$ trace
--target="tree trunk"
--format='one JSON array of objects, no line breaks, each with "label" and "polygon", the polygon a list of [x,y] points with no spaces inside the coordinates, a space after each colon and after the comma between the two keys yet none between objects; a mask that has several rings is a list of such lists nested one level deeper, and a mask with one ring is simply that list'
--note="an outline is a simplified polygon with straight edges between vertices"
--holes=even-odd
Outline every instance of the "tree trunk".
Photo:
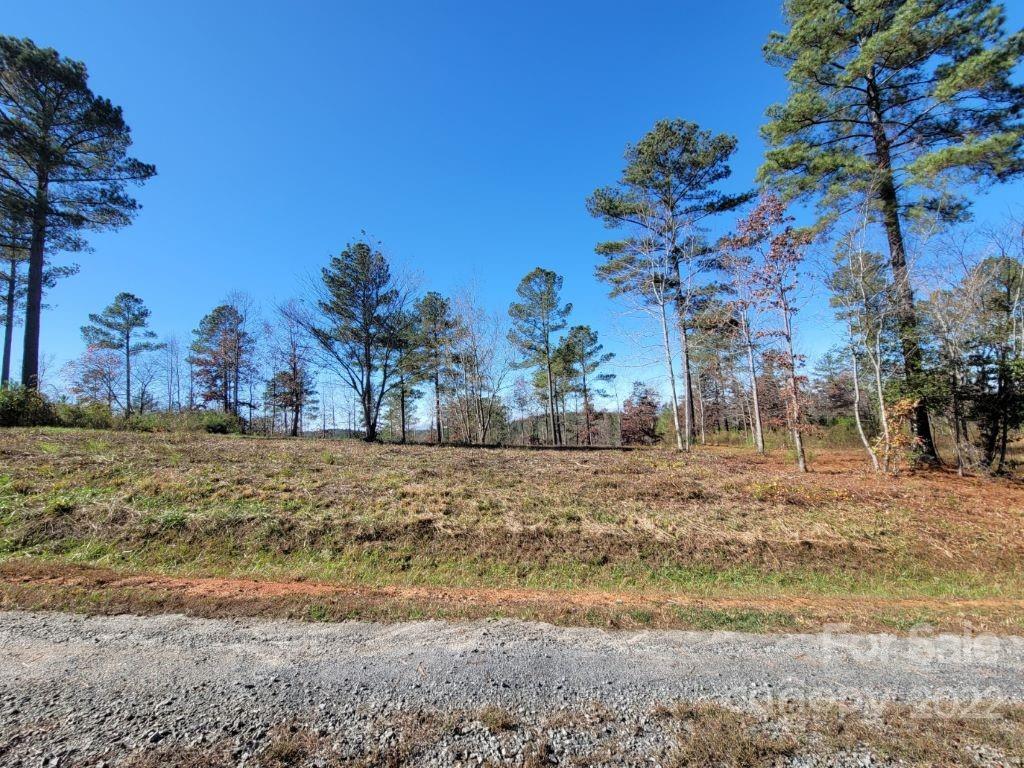
[{"label": "tree trunk", "polygon": [[959,394],[960,390],[960,376],[958,368],[951,366],[951,399],[954,445],[957,462],[957,475],[963,477],[965,468],[965,461],[963,447],[964,436],[961,429],[962,419]]},{"label": "tree trunk", "polygon": [[17,259],[11,258],[9,265],[9,271],[5,301],[5,322],[2,363],[2,372],[0,372],[0,389],[9,386],[12,349],[13,343],[13,330],[15,315],[17,280]]},{"label": "tree trunk", "polygon": [[759,400],[758,388],[752,340],[746,312],[743,312],[740,317],[746,351],[752,401],[751,412],[751,418],[754,434],[756,448],[759,453],[765,454],[765,447]]},{"label": "tree trunk", "polygon": [[685,404],[684,411],[684,449],[689,451],[691,447],[695,421],[694,399],[689,350],[688,333],[680,310],[679,321],[679,330],[681,350],[681,358],[683,378]]},{"label": "tree trunk", "polygon": [[1006,373],[1006,354],[1003,350],[997,363],[997,384],[996,399],[1000,406],[995,422],[992,426],[992,441],[991,456],[987,458],[986,464],[993,473],[998,474],[1002,472],[1005,460],[1008,431],[1007,427],[1009,407],[1007,395],[1008,383]]},{"label": "tree trunk", "polygon": [[868,455],[873,467],[874,471],[880,471],[880,465],[876,454],[867,438],[863,426],[860,414],[861,393],[859,382],[859,368],[855,350],[851,347],[851,357],[854,393],[854,398],[853,409],[856,427],[863,446]]},{"label": "tree trunk", "polygon": [[240,339],[236,335],[233,362],[231,398],[232,406],[232,411],[236,416],[240,416],[239,405],[240,377],[240,362],[241,358]]},{"label": "tree trunk", "polygon": [[665,359],[670,386],[672,413],[677,450],[684,450],[683,442],[679,419],[679,406],[678,402],[668,327],[668,323],[665,310],[665,305],[661,303],[661,321]]},{"label": "tree trunk", "polygon": [[[798,406],[794,404],[791,406],[794,410],[794,421],[792,429],[792,434],[796,456],[798,470],[801,472],[808,472],[805,452],[802,440],[802,434],[798,424],[796,423],[796,419],[798,412]],[[795,387],[795,382],[791,385]]]},{"label": "tree trunk", "polygon": [[231,375],[226,362],[221,367],[221,372],[223,381],[222,386],[222,394],[223,410],[227,413],[231,413],[231,400],[230,395]]},{"label": "tree trunk", "polygon": [[33,212],[32,233],[30,246],[22,368],[22,385],[27,388],[38,389],[39,383],[39,352],[43,282],[45,262],[45,249],[48,209],[48,174],[45,168],[37,169],[37,179]]},{"label": "tree trunk", "polygon": [[367,396],[364,396],[362,405],[365,428],[365,434],[364,438],[365,442],[375,442],[377,438],[377,432],[376,425],[372,417],[372,406]]},{"label": "tree trunk", "polygon": [[698,386],[696,389],[696,395],[699,412],[700,438],[702,446],[707,444],[706,435],[706,416],[704,400],[702,389],[698,382]]},{"label": "tree trunk", "polygon": [[125,361],[126,383],[125,417],[131,416],[131,360],[130,331],[125,338]]},{"label": "tree trunk", "polygon": [[438,368],[435,366],[434,381],[435,405],[436,435],[437,445],[443,443],[443,431],[441,415],[440,388]]},{"label": "tree trunk", "polygon": [[879,413],[884,447],[883,465],[886,472],[890,470],[892,458],[892,443],[887,410],[884,394],[884,387],[881,370],[881,331],[876,331],[874,342],[874,353],[872,357],[872,363],[874,370],[875,391],[879,409]]},{"label": "tree trunk", "polygon": [[1000,438],[1000,445],[998,461],[995,472],[1000,475],[1005,469],[1008,440],[1008,419],[1004,416],[1001,429]]},{"label": "tree trunk", "polygon": [[556,413],[557,405],[555,401],[554,387],[550,351],[549,345],[545,342],[545,357],[547,381],[548,419],[548,424],[552,442],[555,446],[559,444],[559,435],[557,430]]},{"label": "tree trunk", "polygon": [[[896,310],[901,348],[904,360],[904,377],[911,390],[916,391],[923,369],[923,355],[919,339],[919,331],[913,289],[910,281],[905,244],[901,226],[898,196],[891,161],[890,143],[883,124],[879,94],[872,74],[867,80],[867,95],[878,178],[876,195],[881,207],[883,222],[890,253],[890,262],[896,297]],[[938,460],[925,403],[920,402],[915,411],[913,427],[923,459],[937,464]]]},{"label": "tree trunk", "polygon": [[584,418],[585,440],[588,446],[592,445],[591,428],[591,419],[589,399],[589,394],[586,376],[586,360],[583,360],[581,365],[582,375],[582,389]]},{"label": "tree trunk", "polygon": [[693,395],[692,379],[690,367],[688,332],[684,302],[682,264],[675,246],[677,234],[673,233],[671,239],[670,253],[677,280],[675,304],[680,342],[680,349],[684,389],[685,405],[685,450],[690,450],[695,421]]},{"label": "tree trunk", "polygon": [[796,360],[793,347],[791,318],[788,304],[783,297],[782,308],[784,320],[785,341],[787,345],[791,426],[792,435],[798,468],[800,472],[807,472],[807,465],[800,427],[799,391],[796,373]]},{"label": "tree trunk", "polygon": [[400,442],[405,445],[406,442],[406,392],[404,378],[400,379]]}]

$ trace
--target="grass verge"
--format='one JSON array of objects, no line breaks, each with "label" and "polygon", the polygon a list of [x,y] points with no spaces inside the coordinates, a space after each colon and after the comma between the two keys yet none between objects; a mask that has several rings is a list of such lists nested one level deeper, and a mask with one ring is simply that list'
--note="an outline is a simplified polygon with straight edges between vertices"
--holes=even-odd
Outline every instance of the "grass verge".
[{"label": "grass verge", "polygon": [[[4,430],[0,435],[0,557],[10,575],[1,588],[7,605],[91,605],[137,610],[142,602],[209,612],[211,603],[228,598],[170,585],[170,580],[319,584],[328,592],[264,595],[247,608],[311,618],[505,615],[611,626],[674,626],[772,631],[847,622],[858,628],[907,631],[919,625],[1024,633],[1024,486],[1006,480],[966,479],[935,471],[891,479],[864,471],[857,454],[833,454],[810,475],[795,474],[781,456],[760,457],[735,448],[708,449],[686,456],[658,450],[623,452],[540,452],[255,439],[228,436],[116,433],[64,430]],[[57,569],[80,564],[100,575],[84,580],[28,584],[16,575],[33,566]],[[147,577],[165,579],[145,589],[130,580]],[[118,579],[145,597],[118,594]]]}]

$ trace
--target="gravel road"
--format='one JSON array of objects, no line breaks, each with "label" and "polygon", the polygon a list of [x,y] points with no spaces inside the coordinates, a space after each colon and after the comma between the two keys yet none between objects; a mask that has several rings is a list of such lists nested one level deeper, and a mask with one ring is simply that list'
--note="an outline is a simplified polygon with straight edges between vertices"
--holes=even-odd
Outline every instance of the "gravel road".
[{"label": "gravel road", "polygon": [[296,722],[331,740],[337,754],[353,758],[411,738],[409,728],[433,729],[438,713],[479,713],[449,722],[424,753],[403,751],[405,758],[420,764],[528,763],[527,749],[539,733],[546,741],[542,752],[552,764],[578,755],[660,755],[671,749],[672,735],[651,724],[656,705],[707,700],[746,710],[777,702],[838,702],[865,711],[881,702],[1024,702],[1024,638],[939,636],[775,635],[670,631],[629,632],[563,628],[506,620],[480,623],[322,624],[276,621],[195,619],[181,616],[108,617],[0,612],[0,765],[112,765],[148,750],[230,744],[232,761],[244,765],[276,730]]}]

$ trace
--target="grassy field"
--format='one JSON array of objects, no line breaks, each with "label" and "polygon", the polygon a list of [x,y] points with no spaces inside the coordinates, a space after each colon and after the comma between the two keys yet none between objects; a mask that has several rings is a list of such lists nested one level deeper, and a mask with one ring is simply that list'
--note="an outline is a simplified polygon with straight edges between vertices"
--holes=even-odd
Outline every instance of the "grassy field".
[{"label": "grassy field", "polygon": [[801,477],[783,452],[764,458],[741,448],[704,449],[687,456],[660,450],[581,452],[372,445],[350,442],[40,429],[0,431],[0,601],[6,606],[65,607],[96,611],[175,610],[209,614],[256,613],[331,619],[354,616],[371,618],[517,616],[573,623],[766,630],[811,628],[844,621],[862,629],[908,630],[924,622],[938,627],[1024,633],[1024,486],[1007,480],[963,479],[937,470],[896,478],[872,475],[856,453],[817,455],[813,473]]}]

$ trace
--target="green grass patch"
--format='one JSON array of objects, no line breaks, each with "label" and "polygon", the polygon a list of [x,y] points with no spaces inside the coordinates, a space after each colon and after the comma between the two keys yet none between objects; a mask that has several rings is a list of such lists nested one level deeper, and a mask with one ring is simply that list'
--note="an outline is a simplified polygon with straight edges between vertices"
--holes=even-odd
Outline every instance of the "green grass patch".
[{"label": "green grass patch", "polygon": [[797,622],[794,615],[786,612],[743,609],[717,609],[687,606],[675,608],[675,614],[679,621],[692,628],[702,630],[723,630],[743,632],[762,632],[795,627]]}]

